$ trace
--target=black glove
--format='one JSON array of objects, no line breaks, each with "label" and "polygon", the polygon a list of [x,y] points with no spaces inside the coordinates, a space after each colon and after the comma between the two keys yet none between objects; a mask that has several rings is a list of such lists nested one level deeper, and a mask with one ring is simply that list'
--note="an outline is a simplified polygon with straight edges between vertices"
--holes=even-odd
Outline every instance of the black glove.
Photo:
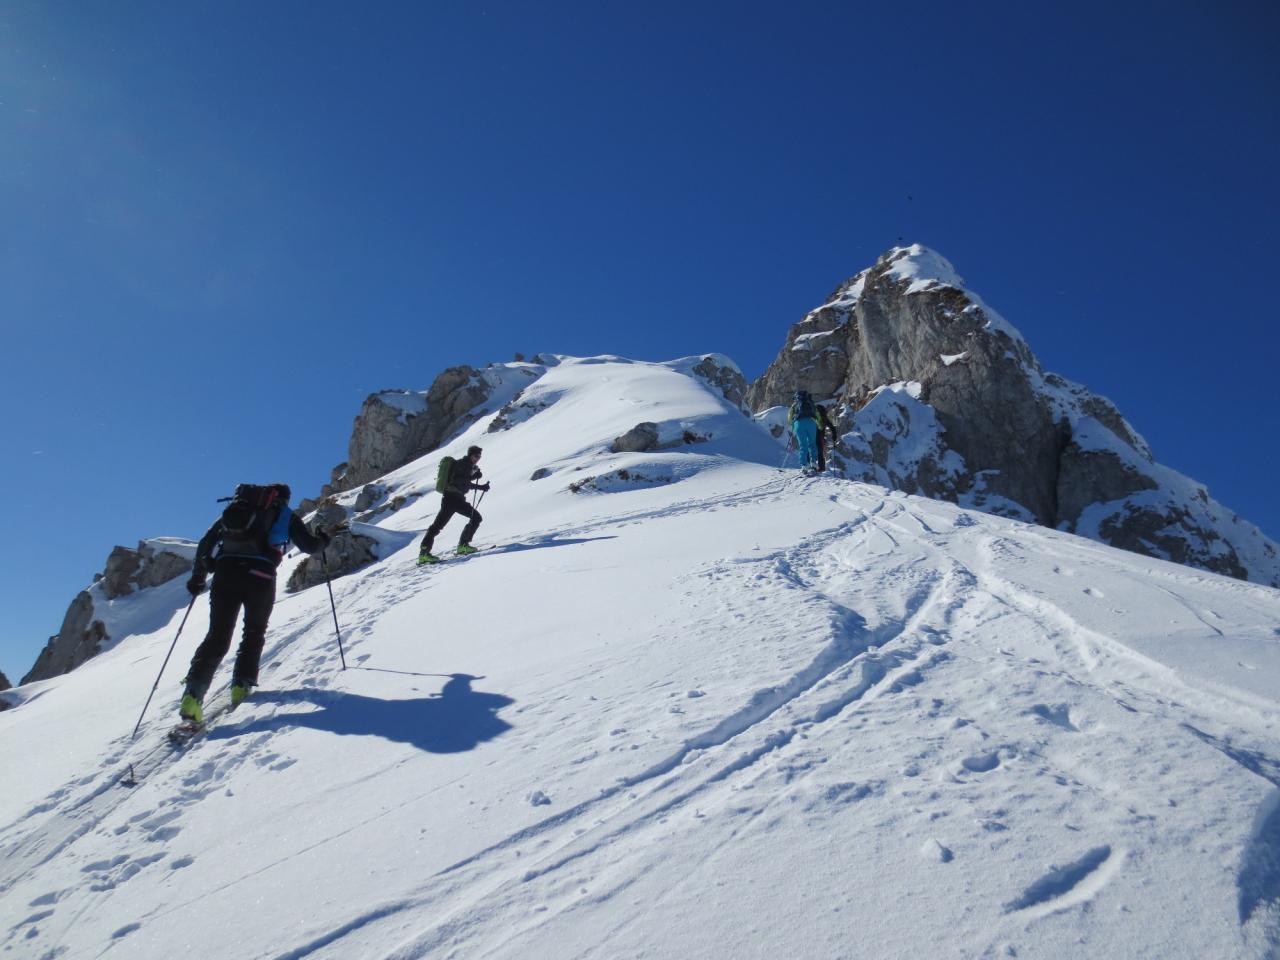
[{"label": "black glove", "polygon": [[195,573],[187,582],[186,587],[189,593],[194,597],[198,596],[205,590],[205,577],[203,573]]},{"label": "black glove", "polygon": [[487,493],[491,487],[490,483],[487,482],[477,488]]}]

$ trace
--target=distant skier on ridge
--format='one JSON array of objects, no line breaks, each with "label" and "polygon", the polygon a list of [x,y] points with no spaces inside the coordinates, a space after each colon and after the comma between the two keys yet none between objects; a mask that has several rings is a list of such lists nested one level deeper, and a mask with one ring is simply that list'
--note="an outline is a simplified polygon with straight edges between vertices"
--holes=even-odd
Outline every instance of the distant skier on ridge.
[{"label": "distant skier on ridge", "polygon": [[443,457],[437,475],[437,488],[443,495],[443,501],[439,511],[423,538],[417,563],[421,565],[438,563],[440,558],[431,553],[435,538],[454,515],[459,513],[471,520],[462,531],[456,551],[459,556],[478,552],[470,543],[482,520],[480,513],[467,502],[467,495],[471,490],[489,491],[490,483],[477,483],[482,474],[478,466],[483,449],[474,445],[469,447],[466,458]]},{"label": "distant skier on ridge", "polygon": [[194,654],[185,680],[186,688],[180,707],[181,718],[198,727],[204,720],[202,704],[217,668],[229,649],[240,607],[244,608],[243,636],[235,661],[231,691],[232,706],[238,706],[257,684],[261,653],[276,594],[276,572],[290,541],[309,554],[326,548],[331,538],[322,530],[313,534],[287,504],[292,493],[286,483],[263,486],[240,484],[226,509],[201,539],[197,547],[193,571],[186,587],[193,597],[203,592],[208,571],[213,572],[208,633]]},{"label": "distant skier on ridge", "polygon": [[799,388],[795,393],[792,403],[788,411],[788,422],[797,441],[802,470],[805,474],[815,472],[817,463],[817,441],[818,427],[816,406],[810,393]]}]

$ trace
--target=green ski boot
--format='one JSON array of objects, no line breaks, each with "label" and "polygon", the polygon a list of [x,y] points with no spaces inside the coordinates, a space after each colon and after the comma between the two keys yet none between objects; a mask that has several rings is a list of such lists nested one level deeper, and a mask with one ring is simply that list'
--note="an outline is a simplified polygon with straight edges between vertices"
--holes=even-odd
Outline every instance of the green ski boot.
[{"label": "green ski boot", "polygon": [[183,720],[198,726],[203,724],[204,718],[201,701],[191,694],[185,693],[180,705],[180,715]]},{"label": "green ski boot", "polygon": [[248,684],[238,682],[233,684],[230,690],[231,704],[233,709],[237,707],[247,699],[252,691],[252,687]]},{"label": "green ski boot", "polygon": [[459,543],[456,549],[456,555],[461,556],[465,556],[479,552],[477,548],[465,543]]},{"label": "green ski boot", "polygon": [[419,554],[417,562],[419,566],[430,564],[434,564],[439,562],[439,558],[431,553],[425,551]]}]

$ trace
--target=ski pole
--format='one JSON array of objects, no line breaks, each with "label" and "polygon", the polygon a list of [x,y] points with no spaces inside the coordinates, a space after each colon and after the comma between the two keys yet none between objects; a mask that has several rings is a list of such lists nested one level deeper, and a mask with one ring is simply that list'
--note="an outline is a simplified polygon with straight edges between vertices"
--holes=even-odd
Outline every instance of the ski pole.
[{"label": "ski pole", "polygon": [[347,669],[338,620],[336,614],[336,604],[335,604],[326,561],[322,550],[320,557],[330,601],[340,655],[343,671]]},{"label": "ski pole", "polygon": [[131,736],[131,740],[135,738],[143,718],[156,691],[163,673],[172,654],[195,602],[197,595],[193,595],[176,634],[162,665]]},{"label": "ski pole", "polygon": [[789,460],[794,447],[795,438],[793,432],[788,429],[788,441],[784,452],[784,456],[780,464],[780,469],[785,469],[786,465]]}]

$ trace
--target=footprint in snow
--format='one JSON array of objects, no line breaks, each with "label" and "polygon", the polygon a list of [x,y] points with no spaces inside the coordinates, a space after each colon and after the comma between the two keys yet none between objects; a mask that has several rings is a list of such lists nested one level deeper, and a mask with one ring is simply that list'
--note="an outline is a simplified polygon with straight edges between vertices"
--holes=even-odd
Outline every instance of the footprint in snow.
[{"label": "footprint in snow", "polygon": [[960,761],[962,767],[969,771],[977,773],[985,773],[996,769],[1000,764],[1000,758],[997,752],[977,754],[965,758]]},{"label": "footprint in snow", "polygon": [[1083,592],[1088,596],[1101,599],[1101,598],[1105,598],[1105,593],[1093,587],[1088,587]]},{"label": "footprint in snow", "polygon": [[551,798],[541,790],[536,790],[527,795],[526,800],[533,806],[551,805],[552,801]]},{"label": "footprint in snow", "polygon": [[1079,728],[1071,721],[1069,705],[1060,703],[1052,705],[1042,704],[1036,704],[1030,709],[1030,713],[1045,721],[1062,729],[1074,732],[1079,732]]}]

